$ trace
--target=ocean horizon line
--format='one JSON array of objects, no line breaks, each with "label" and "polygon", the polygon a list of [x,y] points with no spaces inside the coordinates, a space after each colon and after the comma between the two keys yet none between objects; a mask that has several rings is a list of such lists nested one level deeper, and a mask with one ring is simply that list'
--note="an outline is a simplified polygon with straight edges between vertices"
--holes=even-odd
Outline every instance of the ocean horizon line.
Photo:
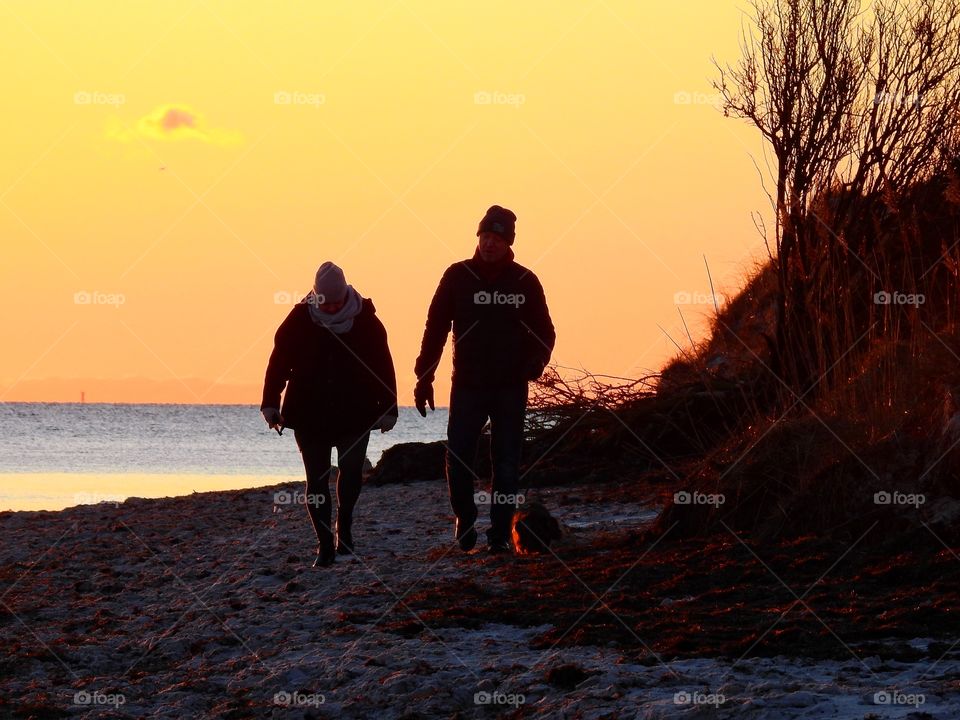
[{"label": "ocean horizon line", "polygon": [[[57,406],[71,405],[76,406],[186,406],[209,407],[246,407],[259,409],[259,405],[251,403],[214,403],[192,402],[141,402],[119,401],[110,402],[92,401],[36,401],[18,400],[14,401],[0,400],[0,405],[34,405]],[[416,409],[414,405],[398,405],[398,409]],[[449,407],[437,404],[436,409],[446,409]]]}]

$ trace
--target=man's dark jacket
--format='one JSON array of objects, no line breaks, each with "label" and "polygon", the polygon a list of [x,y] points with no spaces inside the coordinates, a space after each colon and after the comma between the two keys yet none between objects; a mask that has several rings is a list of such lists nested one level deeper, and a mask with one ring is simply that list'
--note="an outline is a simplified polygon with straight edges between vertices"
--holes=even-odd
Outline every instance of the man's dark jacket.
[{"label": "man's dark jacket", "polygon": [[453,383],[459,385],[496,387],[538,378],[549,361],[555,342],[555,330],[549,314],[542,286],[535,274],[512,260],[499,264],[494,274],[489,266],[476,253],[473,258],[453,264],[444,273],[429,308],[420,354],[414,369],[420,382],[432,382],[449,332],[453,329]]},{"label": "man's dark jacket", "polygon": [[[261,408],[280,408],[285,427],[318,431],[331,439],[358,435],[367,430],[387,411],[397,409],[396,377],[385,330],[370,299],[364,299],[361,311],[354,319],[352,329],[339,335],[313,322],[306,302],[296,304],[276,332],[274,348],[266,371]],[[285,385],[286,391],[281,409],[280,398]]]}]

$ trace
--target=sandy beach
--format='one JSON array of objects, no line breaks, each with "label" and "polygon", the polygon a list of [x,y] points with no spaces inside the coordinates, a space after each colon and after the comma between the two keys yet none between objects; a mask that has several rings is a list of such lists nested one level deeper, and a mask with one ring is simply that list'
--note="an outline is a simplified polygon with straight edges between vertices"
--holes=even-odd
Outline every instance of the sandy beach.
[{"label": "sandy beach", "polygon": [[[4,339],[0,367],[0,720],[252,719],[439,720],[960,720],[960,0],[725,0],[514,3],[365,2],[1,2],[4,116],[0,170],[0,301]],[[321,555],[311,521],[334,464],[345,507],[340,557],[325,527]],[[472,545],[471,481],[479,509],[477,548],[465,553],[454,536]],[[493,489],[497,523],[487,539]]]},{"label": "sandy beach", "polygon": [[[294,485],[77,507],[59,512],[4,513],[0,518],[3,536],[0,632],[5,650],[0,667],[0,716],[47,718],[309,717],[324,718],[576,717],[580,718],[741,717],[745,718],[908,717],[907,696],[878,704],[875,692],[908,687],[923,693],[922,717],[949,718],[960,715],[960,658],[955,652],[922,678],[930,663],[761,657],[744,659],[732,669],[728,658],[665,659],[633,642],[584,643],[564,617],[510,623],[481,600],[511,593],[508,569],[564,571],[564,554],[596,537],[632,537],[656,515],[640,504],[605,499],[589,488],[546,488],[539,494],[568,528],[555,557],[490,557],[478,550],[466,556],[453,544],[443,483],[420,483],[364,489],[356,526],[357,558],[339,558],[333,569],[311,569],[311,532],[303,509],[282,503],[302,488]],[[462,602],[436,597],[445,615],[462,621],[438,621],[421,603],[436,584],[463,588]],[[588,589],[603,616],[608,587]],[[568,586],[582,592],[584,583],[569,566]],[[614,623],[613,632],[628,640],[634,629]],[[532,581],[523,590],[534,603],[540,588]]]}]

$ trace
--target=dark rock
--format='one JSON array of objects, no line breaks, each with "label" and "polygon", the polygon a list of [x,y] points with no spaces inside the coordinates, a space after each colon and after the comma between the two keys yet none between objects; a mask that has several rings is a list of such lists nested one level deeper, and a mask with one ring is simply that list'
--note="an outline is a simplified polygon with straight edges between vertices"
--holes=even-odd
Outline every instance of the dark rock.
[{"label": "dark rock", "polygon": [[[409,482],[441,480],[445,478],[445,457],[446,445],[442,440],[429,443],[402,443],[387,449],[366,480],[368,484],[376,486]],[[473,458],[475,471],[480,478],[488,478],[490,474],[489,448],[490,443],[488,434],[482,434],[478,445],[477,457]]]},{"label": "dark rock", "polygon": [[440,479],[444,477],[444,466],[445,444],[440,441],[429,443],[402,443],[387,449],[367,479],[368,484],[376,486],[408,482]]},{"label": "dark rock", "polygon": [[395,627],[394,631],[405,638],[413,638],[418,636],[428,628],[418,620],[411,620],[411,621],[402,623]]},{"label": "dark rock", "polygon": [[581,683],[588,678],[591,674],[579,666],[574,664],[565,664],[551,668],[546,674],[546,680],[550,684],[568,691],[572,691]]}]

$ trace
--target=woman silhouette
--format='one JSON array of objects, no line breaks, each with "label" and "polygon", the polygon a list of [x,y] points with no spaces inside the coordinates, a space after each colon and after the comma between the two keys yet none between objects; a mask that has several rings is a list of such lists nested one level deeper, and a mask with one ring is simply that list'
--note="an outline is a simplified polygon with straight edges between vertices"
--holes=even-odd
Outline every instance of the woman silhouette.
[{"label": "woman silhouette", "polygon": [[[312,291],[295,305],[276,332],[274,346],[266,371],[260,412],[271,429],[293,428],[306,473],[305,503],[319,543],[314,567],[331,566],[337,554],[353,554],[352,517],[360,492],[369,433],[374,427],[385,433],[395,426],[398,415],[395,372],[384,326],[376,316],[374,305],[346,283],[342,270],[330,261],[319,266]],[[332,447],[337,447],[338,457],[336,547],[331,526],[332,505],[329,485]],[[286,387],[282,407],[279,399]]]}]

